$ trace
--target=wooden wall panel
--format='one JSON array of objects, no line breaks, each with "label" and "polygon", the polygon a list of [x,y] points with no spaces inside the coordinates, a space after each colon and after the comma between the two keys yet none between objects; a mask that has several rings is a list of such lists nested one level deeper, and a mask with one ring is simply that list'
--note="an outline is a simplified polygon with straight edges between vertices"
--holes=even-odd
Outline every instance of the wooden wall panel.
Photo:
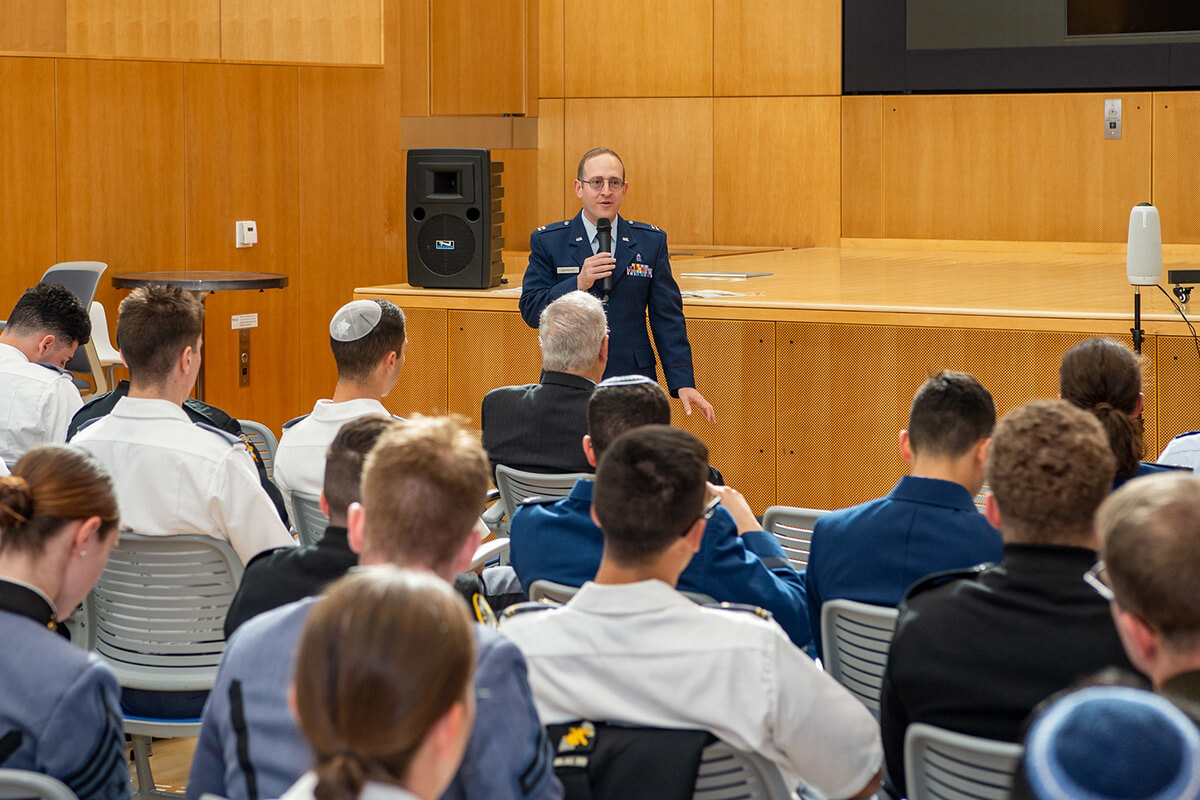
[{"label": "wooden wall panel", "polygon": [[775,323],[689,319],[687,325],[689,341],[692,345],[698,390],[713,404],[717,414],[717,424],[709,424],[696,412],[687,417],[679,400],[671,400],[673,424],[694,434],[709,446],[711,463],[721,471],[727,483],[743,493],[757,514],[775,503],[776,492],[775,481]]},{"label": "wooden wall panel", "polygon": [[883,234],[883,105],[885,98],[878,96],[842,96],[841,101],[841,235],[845,237],[880,238]]},{"label": "wooden wall panel", "polygon": [[[404,367],[397,384],[383,402],[388,411],[401,416],[409,416],[416,412],[426,415],[443,415],[448,409],[447,382],[447,311],[443,309],[404,308],[407,344]],[[389,300],[404,300],[393,296]]]},{"label": "wooden wall panel", "polygon": [[384,62],[382,88],[383,100],[380,110],[382,161],[385,178],[385,221],[384,244],[387,272],[400,281],[406,280],[406,185],[405,152],[403,148],[401,132],[404,112],[404,40],[403,19],[398,10],[401,0],[384,0]]},{"label": "wooden wall panel", "polygon": [[713,244],[713,98],[626,98],[597,100],[565,100],[564,170],[567,178],[565,206],[568,215],[578,212],[579,202],[571,185],[580,155],[596,146],[610,147],[620,154],[625,164],[630,187],[620,213],[627,219],[647,221],[667,231],[673,243]]},{"label": "wooden wall panel", "polygon": [[[185,66],[185,100],[187,140],[186,264],[189,269],[233,269],[285,273],[295,279],[299,271],[299,225],[297,67],[191,64]],[[236,409],[238,416],[260,420],[276,430],[300,408],[294,346],[299,328],[299,287],[293,285],[283,290],[264,292],[225,292],[209,295],[206,352],[208,397],[221,408]],[[259,327],[251,331],[251,378],[249,387],[239,387],[238,332],[230,329],[230,314],[259,313]],[[260,240],[254,247],[239,249],[234,244],[235,220],[255,220]]]},{"label": "wooden wall panel", "polygon": [[439,115],[523,114],[526,110],[526,78],[527,48],[525,0],[492,0],[483,4],[476,0],[441,0],[430,5],[430,76],[431,114]]},{"label": "wooden wall panel", "polygon": [[564,22],[565,0],[529,0],[538,3],[539,33],[537,53],[539,84],[539,98],[561,98],[564,94]]},{"label": "wooden wall panel", "polygon": [[[1085,333],[977,330],[779,322],[777,328],[778,503],[816,508],[840,508],[884,495],[908,469],[897,450],[897,432],[906,426],[911,397],[926,377],[944,368],[970,372],[992,393],[1000,416],[1032,399],[1051,399],[1058,395],[1058,365],[1065,350],[1092,335]],[[1146,441],[1156,441],[1153,381],[1147,380]],[[1154,360],[1147,347],[1145,375],[1154,375]],[[1113,337],[1130,344],[1129,337]]]},{"label": "wooden wall panel", "polygon": [[401,73],[402,97],[402,113],[407,116],[426,116],[430,114],[430,17],[429,0],[388,0],[387,12],[400,18],[399,31],[402,42],[399,52],[400,61],[385,62],[389,70],[398,64]]},{"label": "wooden wall panel", "polygon": [[382,0],[221,0],[221,54],[224,59],[314,62],[349,64],[382,64]]},{"label": "wooden wall panel", "polygon": [[448,411],[466,417],[473,428],[479,429],[481,403],[484,395],[494,387],[537,382],[541,371],[541,357],[536,330],[528,327],[517,312],[483,312],[450,310],[448,314]]},{"label": "wooden wall panel", "polygon": [[66,51],[66,0],[0,0],[0,47],[0,51],[39,52],[61,53]]},{"label": "wooden wall panel", "polygon": [[[564,84],[566,97],[652,97],[711,96],[713,89],[713,0],[615,0],[600,4],[579,0],[565,0],[563,31],[565,57]],[[630,127],[641,127],[632,120],[625,120]]]},{"label": "wooden wall panel", "polygon": [[[715,98],[714,128],[713,243],[719,245],[765,245],[806,247],[826,247],[838,245],[840,228],[839,101],[837,97],[781,97],[773,98]],[[682,159],[691,168],[690,159]]]},{"label": "wooden wall panel", "polygon": [[191,58],[216,59],[221,57],[220,27],[221,23],[221,0],[66,0],[66,50],[71,53],[142,57]]},{"label": "wooden wall panel", "polygon": [[1200,92],[1161,92],[1153,95],[1154,142],[1153,147],[1153,203],[1159,209],[1164,242],[1200,243],[1200,199],[1195,188],[1200,182],[1200,162],[1196,157],[1196,131],[1200,129]]},{"label": "wooden wall panel", "polygon": [[300,294],[298,358],[301,402],[310,407],[315,398],[330,396],[337,374],[328,349],[328,321],[337,308],[352,299],[353,288],[395,282],[397,278],[389,273],[384,244],[386,217],[384,170],[380,169],[383,132],[377,111],[383,101],[383,74],[382,70],[300,67],[299,72],[299,115],[300,271],[289,290]]},{"label": "wooden wall panel", "polygon": [[[177,63],[61,59],[57,63],[57,260],[99,260],[109,263],[109,274],[131,271],[181,268],[184,264],[185,178],[183,64]],[[97,296],[113,314],[119,296],[107,280],[103,281]]]},{"label": "wooden wall panel", "polygon": [[884,237],[895,238],[1080,241],[1124,241],[1130,207],[1150,197],[1151,119],[1150,94],[1115,94],[1123,100],[1123,140],[1103,140],[1103,100],[1113,94],[910,96],[888,97],[884,104]]},{"label": "wooden wall panel", "polygon": [[841,4],[830,0],[758,0],[751,4],[736,0],[716,0],[713,4],[713,71],[714,93],[719,96],[792,95],[838,95],[841,91]]},{"label": "wooden wall panel", "polygon": [[0,318],[6,317],[24,290],[37,282],[46,269],[56,262],[56,231],[54,108],[54,62],[49,58],[0,58],[0,138],[0,274]]},{"label": "wooden wall panel", "polygon": [[1174,436],[1200,429],[1200,405],[1195,401],[1200,395],[1200,356],[1191,337],[1156,335],[1155,361],[1158,367],[1152,372],[1147,365],[1143,366],[1144,376],[1154,376],[1144,380],[1154,390],[1146,389],[1147,405],[1154,399],[1154,415],[1157,421],[1155,436],[1151,436],[1148,429],[1144,435],[1145,449],[1144,459],[1154,461]]},{"label": "wooden wall panel", "polygon": [[503,207],[505,219],[502,229],[505,242],[505,248],[523,250],[528,248],[529,236],[535,228],[549,220],[538,221],[538,151],[529,149],[501,149],[492,151],[492,158],[502,160],[505,166],[502,177],[504,190]]},{"label": "wooden wall panel", "polygon": [[[563,188],[573,176],[574,171],[565,169],[564,136],[564,120],[565,104],[563,100],[542,98],[539,102],[537,166],[538,180],[538,226],[565,218],[567,214],[566,196]],[[572,192],[570,200],[576,200]],[[528,241],[523,246],[528,247]]]}]

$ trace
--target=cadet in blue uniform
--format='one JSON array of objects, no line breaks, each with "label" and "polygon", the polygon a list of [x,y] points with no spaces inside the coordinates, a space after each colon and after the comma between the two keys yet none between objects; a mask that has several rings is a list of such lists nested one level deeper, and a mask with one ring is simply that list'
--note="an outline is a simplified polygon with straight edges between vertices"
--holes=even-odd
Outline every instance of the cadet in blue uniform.
[{"label": "cadet in blue uniform", "polygon": [[[688,341],[680,291],[671,273],[665,232],[652,225],[624,220],[617,215],[628,188],[623,164],[615,152],[600,148],[587,152],[580,161],[574,187],[582,205],[581,213],[572,219],[544,226],[531,234],[529,263],[523,279],[520,310],[527,324],[537,329],[542,310],[556,298],[576,289],[591,292],[605,301],[610,331],[609,359],[605,377],[639,373],[656,380],[655,355],[645,328],[648,315],[670,394],[679,398],[689,415],[694,405],[709,422],[716,421],[712,406],[695,388],[691,348]],[[596,222],[601,218],[611,220],[612,251],[600,253],[596,239]],[[611,277],[612,291],[602,291],[604,278]]]},{"label": "cadet in blue uniform", "polygon": [[63,445],[43,445],[30,450],[15,464],[12,475],[0,479],[0,642],[4,643],[0,664],[0,768],[32,770],[60,779],[82,800],[129,800],[130,789],[117,680],[109,667],[98,656],[71,645],[60,620],[81,602],[104,568],[110,550],[117,540],[118,508],[111,481],[102,467],[79,449]]}]

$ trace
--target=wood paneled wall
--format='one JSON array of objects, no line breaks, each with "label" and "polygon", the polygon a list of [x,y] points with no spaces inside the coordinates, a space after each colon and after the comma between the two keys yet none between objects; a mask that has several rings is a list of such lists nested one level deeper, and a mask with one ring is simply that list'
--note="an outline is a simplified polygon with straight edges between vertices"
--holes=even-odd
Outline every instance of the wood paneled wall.
[{"label": "wood paneled wall", "polygon": [[752,4],[724,0],[617,0],[598,6],[577,0],[541,0],[539,7],[539,116],[538,209],[543,223],[574,214],[580,206],[571,186],[579,156],[591,147],[608,146],[620,152],[626,164],[631,189],[621,213],[665,228],[674,243],[727,245],[834,246],[840,236],[840,119],[839,114],[841,17],[839,0],[761,0]]},{"label": "wood paneled wall", "polygon": [[304,62],[378,65],[383,63],[383,0],[35,0],[0,0],[0,50],[132,57]]}]

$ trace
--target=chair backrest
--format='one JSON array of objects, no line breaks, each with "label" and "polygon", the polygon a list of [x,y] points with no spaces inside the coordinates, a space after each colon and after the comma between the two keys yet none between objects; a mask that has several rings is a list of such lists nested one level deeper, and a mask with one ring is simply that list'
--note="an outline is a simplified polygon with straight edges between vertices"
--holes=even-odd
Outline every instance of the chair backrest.
[{"label": "chair backrest", "polygon": [[[93,261],[73,261],[56,263],[43,274],[40,282],[61,285],[73,293],[84,308],[90,310],[101,276],[108,266],[105,262]],[[80,347],[65,367],[71,372],[91,374],[102,369],[99,364],[92,365],[89,360],[89,353],[86,347]]]},{"label": "chair backrest", "polygon": [[884,672],[898,613],[896,608],[872,605],[844,599],[835,599],[823,603],[821,607],[821,631],[824,667],[829,674],[862,702],[878,717]]},{"label": "chair backrest", "polygon": [[101,576],[88,598],[87,607],[92,648],[112,665],[122,687],[166,692],[210,689],[225,643],[223,624],[244,568],[229,543],[202,535],[145,536],[123,531]]},{"label": "chair backrest", "polygon": [[[579,591],[579,587],[575,587],[543,579],[532,581],[529,587],[529,599],[534,602],[546,602],[554,604],[564,604]],[[680,590],[680,593],[698,605],[715,605],[716,601],[711,596],[697,592],[684,591]]]},{"label": "chair backrest", "polygon": [[107,366],[121,363],[120,353],[114,347],[109,336],[106,310],[102,303],[95,301],[90,304],[89,313],[92,326],[92,341],[95,345],[96,351],[102,366]]},{"label": "chair backrest", "polygon": [[314,544],[322,537],[326,528],[329,524],[329,520],[320,507],[319,496],[304,492],[292,491],[291,496],[291,503],[292,507],[291,520],[297,534],[301,546]]},{"label": "chair backrest", "polygon": [[263,462],[268,478],[273,478],[273,467],[275,455],[278,447],[278,440],[270,429],[261,423],[252,420],[238,419],[239,423],[248,440],[255,446]]},{"label": "chair backrest", "polygon": [[908,727],[905,738],[904,760],[909,800],[1007,800],[1010,795],[1013,777],[1022,753],[1021,744],[989,740],[949,731],[923,723],[914,723]]},{"label": "chair backrest", "polygon": [[510,540],[506,538],[495,538],[480,544],[473,556],[469,569],[473,571],[485,565],[490,561],[501,556],[509,551]]},{"label": "chair backrest", "polygon": [[787,506],[771,506],[765,513],[763,519],[763,529],[773,534],[795,569],[804,570],[807,565],[813,527],[817,519],[830,511]]},{"label": "chair backrest", "polygon": [[505,516],[510,518],[517,507],[524,501],[532,497],[564,497],[568,495],[578,480],[582,478],[593,478],[593,475],[586,473],[556,473],[546,474],[521,471],[504,465],[498,465],[496,469],[496,482]]},{"label": "chair backrest", "polygon": [[4,800],[35,797],[44,800],[78,800],[77,796],[68,786],[51,776],[26,770],[12,769],[0,769],[0,799]]},{"label": "chair backrest", "polygon": [[974,504],[979,512],[982,514],[986,514],[986,501],[988,496],[992,493],[990,486],[985,482],[973,499]]},{"label": "chair backrest", "polygon": [[737,750],[725,742],[717,741],[703,749],[693,795],[694,800],[725,800],[730,797],[748,800],[784,800],[792,796],[777,767],[770,761],[759,754]]}]

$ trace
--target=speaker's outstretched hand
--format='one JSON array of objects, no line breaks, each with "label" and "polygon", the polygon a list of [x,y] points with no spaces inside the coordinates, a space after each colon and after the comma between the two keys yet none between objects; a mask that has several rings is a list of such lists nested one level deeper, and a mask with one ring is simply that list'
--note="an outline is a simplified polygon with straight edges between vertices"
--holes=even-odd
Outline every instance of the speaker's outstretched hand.
[{"label": "speaker's outstretched hand", "polygon": [[690,416],[692,412],[693,405],[709,423],[715,423],[716,420],[714,408],[695,388],[689,387],[679,389],[678,396],[683,405],[685,413]]}]

